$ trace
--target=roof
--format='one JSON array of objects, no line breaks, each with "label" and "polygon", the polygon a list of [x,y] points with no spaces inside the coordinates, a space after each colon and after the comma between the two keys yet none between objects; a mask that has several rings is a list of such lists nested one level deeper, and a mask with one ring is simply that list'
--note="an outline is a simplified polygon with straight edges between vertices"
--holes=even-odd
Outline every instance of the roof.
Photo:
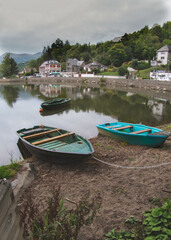
[{"label": "roof", "polygon": [[122,37],[116,37],[111,41],[116,42],[117,42],[121,41]]},{"label": "roof", "polygon": [[84,62],[85,61],[80,61],[75,58],[73,59],[68,59],[67,62],[68,64],[76,66],[81,66]]},{"label": "roof", "polygon": [[164,46],[158,50],[156,51],[159,52],[170,52],[171,50],[171,46],[170,45],[166,45]]},{"label": "roof", "polygon": [[43,62],[43,64],[39,67],[42,67],[48,64],[61,64],[56,60],[50,60]]},{"label": "roof", "polygon": [[85,67],[97,66],[102,67],[106,67],[106,66],[102,64],[95,61],[93,61],[93,62],[86,65]]}]

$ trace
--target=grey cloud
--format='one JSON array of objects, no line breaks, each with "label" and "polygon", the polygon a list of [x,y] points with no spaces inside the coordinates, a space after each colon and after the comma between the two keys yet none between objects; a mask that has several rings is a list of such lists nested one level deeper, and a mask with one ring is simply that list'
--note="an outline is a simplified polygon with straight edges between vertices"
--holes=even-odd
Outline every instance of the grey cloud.
[{"label": "grey cloud", "polygon": [[42,50],[44,46],[49,45],[59,37],[63,40],[68,40],[72,43],[78,42],[81,43],[88,42],[93,43],[103,41],[110,40],[117,36],[122,35],[126,32],[129,33],[140,29],[146,25],[151,26],[155,23],[159,23],[166,21],[168,14],[168,10],[165,3],[169,0],[85,0],[72,0],[74,1],[65,0],[61,1],[57,0],[50,0],[47,2],[40,0],[32,0],[28,1],[20,0],[16,0],[11,3],[10,9],[6,1],[0,4],[0,51],[25,52],[33,52]]}]

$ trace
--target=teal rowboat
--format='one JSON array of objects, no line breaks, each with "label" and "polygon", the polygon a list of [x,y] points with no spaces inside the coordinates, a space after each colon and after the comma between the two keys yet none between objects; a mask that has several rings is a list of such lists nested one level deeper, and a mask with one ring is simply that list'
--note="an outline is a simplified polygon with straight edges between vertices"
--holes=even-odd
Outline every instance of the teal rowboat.
[{"label": "teal rowboat", "polygon": [[33,155],[42,160],[49,161],[62,164],[76,161],[80,161],[90,156],[94,151],[93,147],[89,141],[76,133],[67,131],[62,129],[45,126],[39,125],[41,126],[35,126],[31,128],[26,129],[24,128],[17,131],[19,138],[20,142],[20,146],[22,142],[23,148],[27,149],[27,152]]},{"label": "teal rowboat", "polygon": [[158,147],[162,145],[165,141],[169,135],[169,134],[157,128],[151,127],[145,125],[128,123],[120,122],[116,122],[112,123],[107,123],[95,126],[98,128],[99,133],[107,135],[115,139],[117,139],[133,145],[138,145],[152,147]]}]

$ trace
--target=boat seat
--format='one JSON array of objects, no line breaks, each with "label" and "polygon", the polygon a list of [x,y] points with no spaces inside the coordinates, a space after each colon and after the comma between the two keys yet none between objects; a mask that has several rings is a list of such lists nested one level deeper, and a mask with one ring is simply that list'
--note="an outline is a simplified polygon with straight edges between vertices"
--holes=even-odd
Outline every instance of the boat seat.
[{"label": "boat seat", "polygon": [[60,129],[55,129],[47,131],[46,131],[34,134],[22,137],[24,138],[22,139],[26,139],[35,138],[36,137],[45,135],[51,133],[62,130]]},{"label": "boat seat", "polygon": [[134,131],[136,132],[131,132],[131,134],[138,134],[146,132],[151,132],[151,129],[143,129],[145,130]]},{"label": "boat seat", "polygon": [[68,133],[60,135],[50,138],[45,139],[38,141],[32,143],[32,145],[38,145],[44,143],[53,141],[64,137],[70,136],[76,134],[73,132],[69,132],[71,133]]},{"label": "boat seat", "polygon": [[110,127],[114,129],[112,130],[120,130],[129,128],[133,128],[133,126],[129,125],[125,126],[116,128],[115,126],[108,126],[105,128],[110,128]]}]

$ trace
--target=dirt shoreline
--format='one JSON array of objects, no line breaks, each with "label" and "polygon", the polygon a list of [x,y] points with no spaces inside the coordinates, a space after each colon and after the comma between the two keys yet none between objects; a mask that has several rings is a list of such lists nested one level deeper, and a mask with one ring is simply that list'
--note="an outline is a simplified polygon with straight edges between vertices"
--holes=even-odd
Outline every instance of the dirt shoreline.
[{"label": "dirt shoreline", "polygon": [[[61,189],[61,195],[77,203],[84,196],[86,192],[90,190],[91,196],[97,195],[95,193],[100,193],[102,197],[102,204],[99,213],[91,226],[83,227],[79,234],[79,240],[100,240],[105,239],[103,236],[113,229],[123,229],[125,220],[132,216],[139,218],[142,212],[153,207],[152,201],[154,197],[161,199],[166,198],[171,199],[171,164],[165,164],[171,161],[171,141],[170,136],[161,148],[151,148],[138,146],[134,146],[119,142],[108,137],[98,135],[96,138],[90,139],[95,151],[94,157],[112,165],[104,164],[92,158],[88,159],[83,162],[66,165],[58,165],[47,162],[43,162],[33,158],[29,160],[34,168],[34,178],[29,187],[19,193],[18,202],[20,205],[26,198],[28,189],[31,189],[33,198],[36,204],[44,204],[45,200],[50,196],[55,187],[60,185]],[[111,166],[114,164],[124,167],[136,167],[138,166],[145,167],[154,166],[150,168],[130,169]],[[69,208],[74,207],[73,203],[65,201]],[[164,164],[159,167],[154,167],[159,164]],[[171,127],[168,132],[171,132]]]}]

